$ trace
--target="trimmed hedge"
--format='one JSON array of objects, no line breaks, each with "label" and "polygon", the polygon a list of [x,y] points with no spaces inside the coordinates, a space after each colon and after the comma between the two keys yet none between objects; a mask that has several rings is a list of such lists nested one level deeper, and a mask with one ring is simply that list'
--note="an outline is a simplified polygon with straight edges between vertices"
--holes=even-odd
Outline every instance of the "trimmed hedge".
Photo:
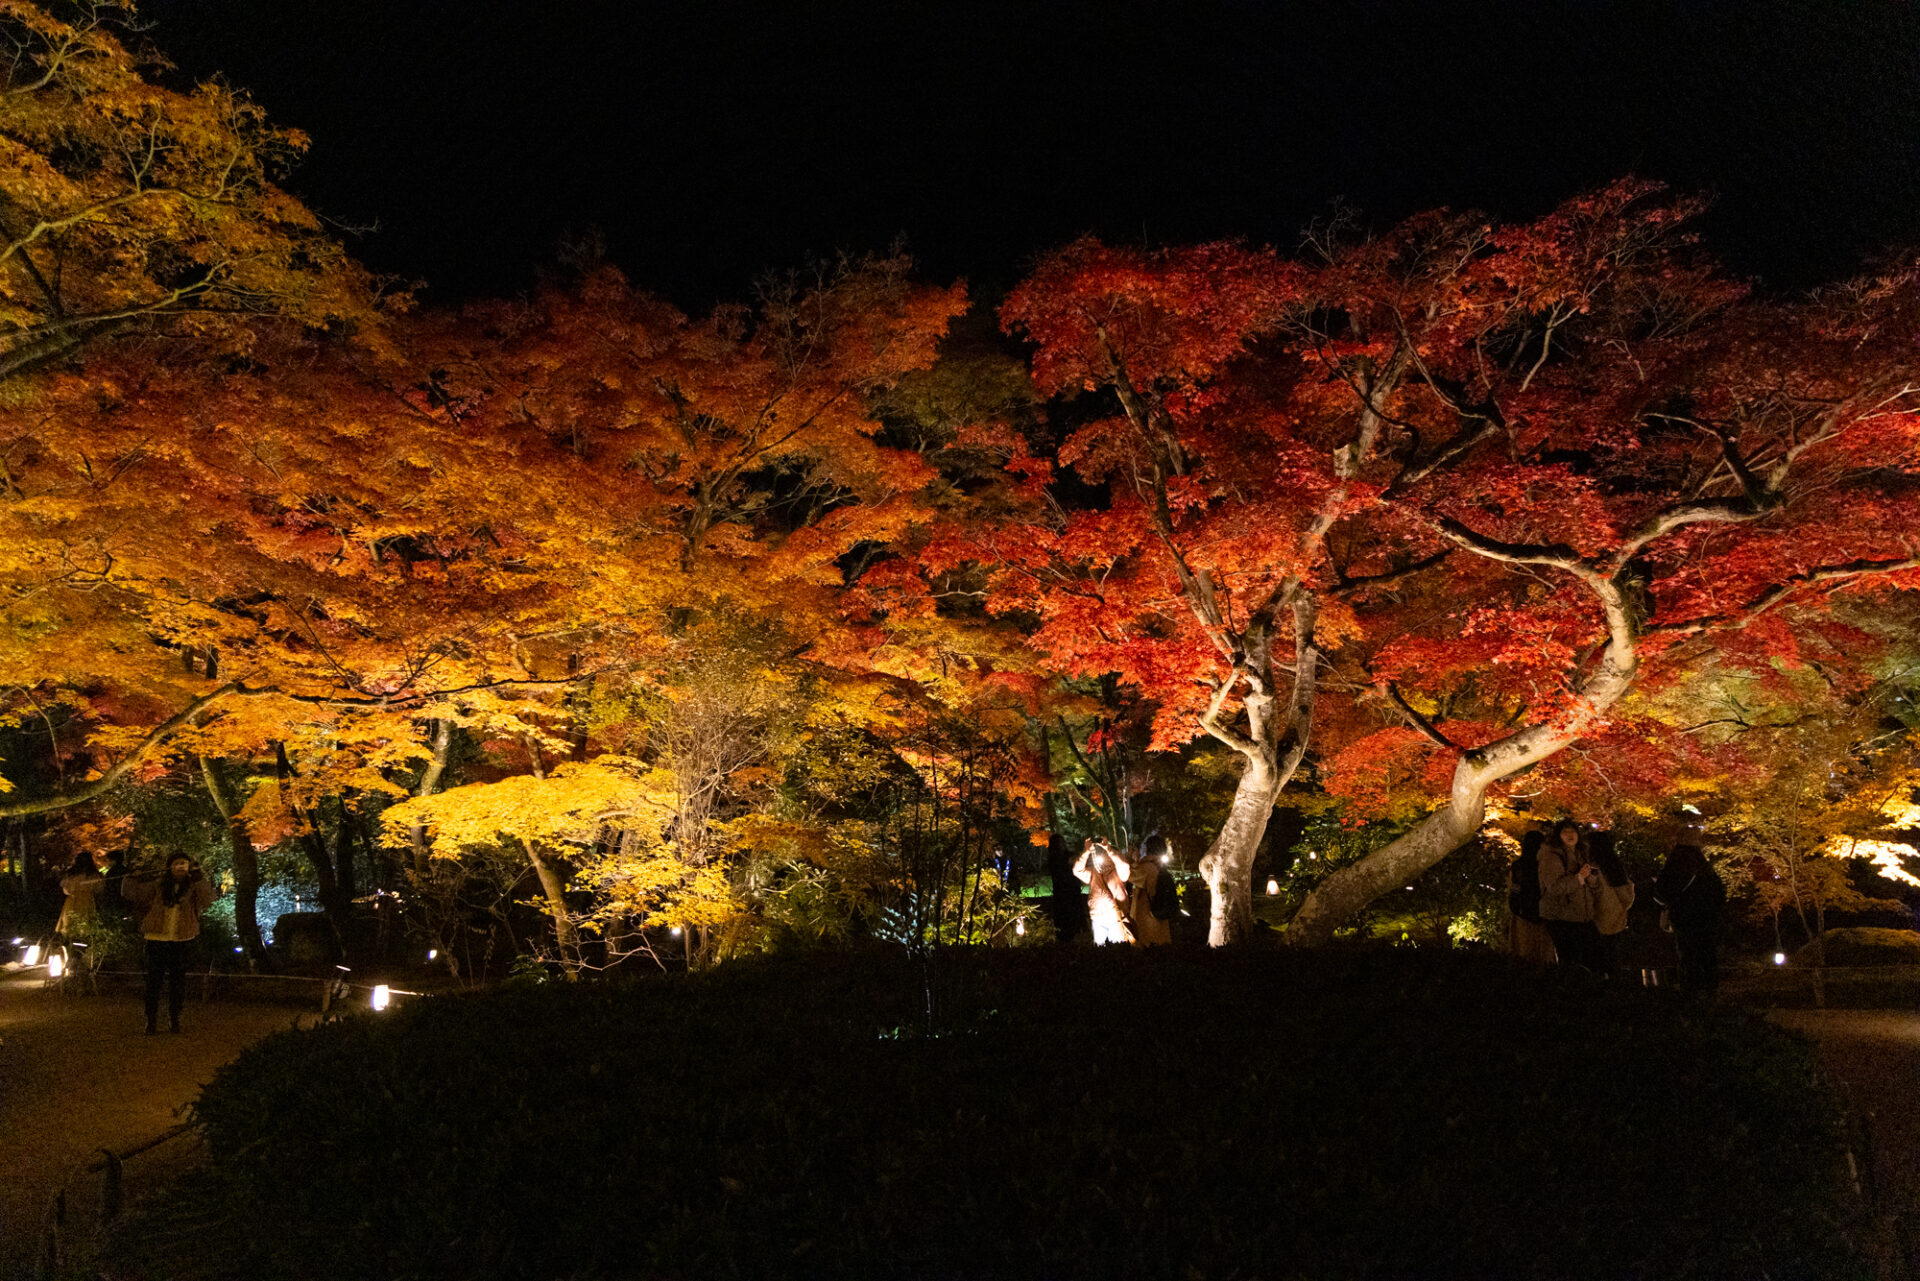
[{"label": "trimmed hedge", "polygon": [[451,997],[266,1040],[216,1075],[197,1107],[212,1157],[195,1196],[224,1212],[197,1240],[236,1274],[293,1278],[1207,1277],[1218,1278],[1842,1277],[1861,1274],[1846,1243],[1843,1129],[1806,1046],[1742,1013],[1520,969],[1496,957],[1411,952],[1184,954],[1030,948],[943,956],[929,974],[894,954],[737,962],[707,975]]}]

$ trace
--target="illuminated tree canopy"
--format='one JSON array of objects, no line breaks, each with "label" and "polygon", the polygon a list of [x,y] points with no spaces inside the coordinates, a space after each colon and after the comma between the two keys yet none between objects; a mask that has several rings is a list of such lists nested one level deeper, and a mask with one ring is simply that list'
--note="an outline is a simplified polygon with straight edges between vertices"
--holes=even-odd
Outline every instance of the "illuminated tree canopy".
[{"label": "illuminated tree canopy", "polygon": [[[1903,259],[1804,298],[1770,297],[1720,271],[1695,235],[1700,202],[1625,179],[1520,225],[1442,209],[1378,231],[1335,219],[1291,254],[1234,242],[1139,250],[1083,239],[1045,255],[995,308],[917,276],[907,256],[845,257],[765,281],[751,298],[689,315],[580,252],[528,296],[446,309],[399,306],[279,181],[306,144],[228,86],[162,89],[99,5],[72,21],[16,0],[0,3],[0,693],[0,819],[92,823],[163,780],[204,791],[230,841],[243,944],[266,959],[253,903],[264,857],[296,860],[342,936],[376,866],[420,895],[527,877],[568,972],[679,929],[708,957],[771,938],[873,931],[985,941],[1028,919],[1007,889],[1024,849],[1094,814],[1117,836],[1159,788],[1162,817],[1205,833],[1214,945],[1252,935],[1254,874],[1276,805],[1312,804],[1392,835],[1311,889],[1284,937],[1313,945],[1480,834],[1520,788],[1545,808],[1659,807],[1786,769],[1772,733],[1712,712],[1737,688],[1793,713],[1849,725],[1910,657],[1920,559],[1920,265]],[[1898,873],[1912,768],[1879,754],[1878,826],[1836,818],[1832,829]]]}]

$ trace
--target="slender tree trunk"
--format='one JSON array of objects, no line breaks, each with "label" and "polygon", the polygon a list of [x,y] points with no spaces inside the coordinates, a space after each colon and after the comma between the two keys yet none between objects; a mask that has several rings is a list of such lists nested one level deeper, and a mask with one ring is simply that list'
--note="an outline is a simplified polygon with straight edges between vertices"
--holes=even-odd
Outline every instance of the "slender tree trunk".
[{"label": "slender tree trunk", "polygon": [[234,923],[250,965],[256,971],[266,972],[272,969],[270,954],[265,945],[257,914],[260,879],[258,858],[238,806],[213,761],[199,756],[198,762],[204,783],[227,828],[235,881]]},{"label": "slender tree trunk", "polygon": [[552,861],[544,857],[533,843],[523,840],[522,844],[539,881],[555,924],[557,945],[568,981],[578,980],[581,961],[578,934],[565,901],[565,879]]},{"label": "slender tree trunk", "polygon": [[[431,796],[437,789],[448,763],[454,723],[448,719],[436,719],[434,723],[431,758],[414,793],[416,797]],[[427,837],[427,828],[424,822],[413,824],[410,832],[413,872],[416,877],[425,878],[427,871],[430,846]]]},{"label": "slender tree trunk", "polygon": [[315,874],[322,906],[343,958],[349,955],[350,908],[337,877],[332,857],[316,821],[317,816],[308,812],[295,799],[292,784],[296,775],[283,743],[275,742],[277,769],[285,801],[293,811],[302,828],[298,840]]},{"label": "slender tree trunk", "polygon": [[1816,902],[1816,916],[1815,959],[1813,988],[1816,1008],[1825,1008],[1826,1003],[1825,982],[1825,970],[1827,963],[1825,944],[1824,902]]}]

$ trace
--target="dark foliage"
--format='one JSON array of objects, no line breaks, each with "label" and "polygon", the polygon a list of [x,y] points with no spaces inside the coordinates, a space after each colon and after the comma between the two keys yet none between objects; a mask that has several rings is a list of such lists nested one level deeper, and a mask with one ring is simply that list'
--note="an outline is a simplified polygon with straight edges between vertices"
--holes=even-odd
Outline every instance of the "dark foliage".
[{"label": "dark foliage", "polygon": [[[926,986],[916,965],[882,954],[739,963],[692,978],[437,998],[398,1011],[271,1038],[219,1073],[198,1105],[212,1160],[190,1202],[224,1211],[185,1245],[241,1275],[285,1277],[1261,1277],[1847,1277],[1842,1130],[1806,1047],[1745,1014],[1518,970],[1495,957],[1391,952],[1152,955],[1053,949],[939,955]],[[185,1271],[176,1246],[166,1276]]]}]

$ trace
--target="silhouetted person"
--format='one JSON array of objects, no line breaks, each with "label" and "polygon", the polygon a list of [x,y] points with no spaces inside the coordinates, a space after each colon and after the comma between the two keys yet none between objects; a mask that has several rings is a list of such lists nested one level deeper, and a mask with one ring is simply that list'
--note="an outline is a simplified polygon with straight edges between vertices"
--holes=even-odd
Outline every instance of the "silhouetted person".
[{"label": "silhouetted person", "polygon": [[1521,853],[1510,868],[1508,894],[1510,914],[1509,949],[1516,957],[1537,965],[1550,965],[1557,959],[1553,941],[1540,915],[1541,893],[1539,853],[1547,834],[1537,829],[1526,833],[1522,839]]},{"label": "silhouetted person", "polygon": [[1615,973],[1618,936],[1627,929],[1630,910],[1635,898],[1635,888],[1618,853],[1613,833],[1595,832],[1590,839],[1590,861],[1597,873],[1590,883],[1594,906],[1594,922],[1597,932],[1595,958],[1595,968],[1598,973],[1610,977]]},{"label": "silhouetted person", "polygon": [[1171,919],[1178,914],[1178,896],[1170,869],[1171,850],[1167,839],[1155,833],[1143,843],[1141,856],[1133,865],[1128,881],[1127,914],[1134,944],[1141,947],[1170,944],[1172,940]]},{"label": "silhouetted person", "polygon": [[1087,900],[1075,886],[1074,859],[1065,840],[1055,831],[1049,835],[1047,864],[1052,890],[1049,900],[1049,911],[1058,939],[1068,941],[1078,936],[1088,928]]},{"label": "silhouetted person", "polygon": [[1654,884],[1655,898],[1663,905],[1679,951],[1681,988],[1686,991],[1713,994],[1718,988],[1717,944],[1723,921],[1726,895],[1725,887],[1698,845],[1684,844],[1674,846]]},{"label": "silhouetted person", "polygon": [[140,929],[146,940],[147,970],[145,994],[146,1034],[155,1033],[159,998],[163,980],[167,988],[171,1031],[178,1034],[184,997],[186,959],[192,942],[200,934],[200,916],[216,896],[212,885],[190,858],[181,853],[169,857],[164,874],[130,877],[125,883],[125,895],[140,912]]},{"label": "silhouetted person", "polygon": [[1599,874],[1589,861],[1586,834],[1578,823],[1563,819],[1540,849],[1541,916],[1554,944],[1560,965],[1576,965],[1592,970],[1597,969],[1598,935],[1594,922],[1594,908],[1590,884]]}]

